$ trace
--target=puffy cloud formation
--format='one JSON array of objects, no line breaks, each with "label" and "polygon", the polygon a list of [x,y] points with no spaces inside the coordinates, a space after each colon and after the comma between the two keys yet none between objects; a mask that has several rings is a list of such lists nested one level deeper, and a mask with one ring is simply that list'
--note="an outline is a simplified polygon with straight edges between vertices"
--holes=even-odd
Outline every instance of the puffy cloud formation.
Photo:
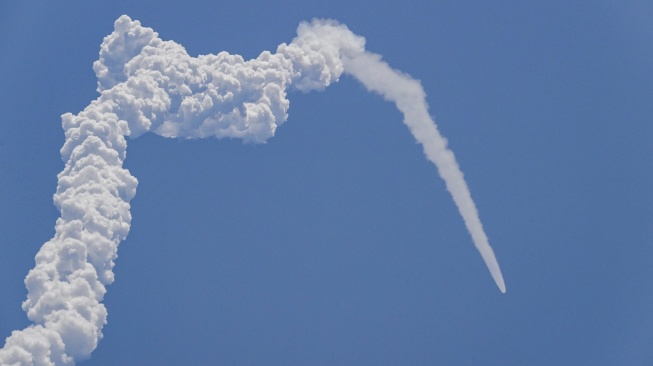
[{"label": "puffy cloud formation", "polygon": [[122,165],[126,155],[126,136],[134,138],[148,131],[167,137],[192,138],[217,137],[242,138],[245,142],[264,143],[287,118],[289,105],[286,92],[290,87],[305,92],[324,89],[346,72],[357,78],[369,89],[396,103],[405,116],[405,122],[424,148],[428,158],[436,164],[454,198],[476,243],[501,290],[505,291],[498,265],[485,236],[466,184],[452,154],[428,113],[424,92],[418,82],[388,67],[379,57],[364,50],[364,39],[334,21],[319,20],[299,25],[296,38],[289,44],[281,44],[275,53],[264,51],[255,59],[245,61],[241,56],[225,53],[190,57],[182,46],[174,42],[161,40],[156,32],[123,15],[115,23],[115,30],[102,42],[99,60],[94,63],[100,96],[77,115],[67,113],[61,117],[66,139],[60,153],[66,164],[59,176],[54,201],[60,212],[54,237],[42,246],[35,259],[36,264],[25,279],[28,295],[23,307],[33,324],[26,329],[13,332],[0,351],[0,365],[73,365],[76,360],[88,358],[102,337],[102,328],[106,324],[107,312],[102,302],[106,287],[114,281],[113,269],[119,243],[126,238],[130,227],[130,200],[135,196],[137,181]]},{"label": "puffy cloud formation", "polygon": [[135,137],[148,131],[167,137],[197,138],[214,137],[242,138],[246,142],[263,142],[273,136],[277,127],[285,122],[289,105],[285,90],[290,86],[302,91],[321,90],[337,80],[343,72],[342,57],[353,57],[364,52],[364,39],[351,33],[347,28],[332,21],[316,21],[310,24],[302,23],[298,29],[298,35],[291,44],[281,44],[275,54],[265,51],[255,59],[246,61],[240,56],[223,52],[191,58],[182,46],[172,41],[162,41],[152,29],[141,27],[139,23],[124,16],[116,20],[114,32],[105,39],[101,47],[99,60],[95,62],[94,69],[98,78],[99,104],[110,106],[112,112],[129,124],[123,134]]}]

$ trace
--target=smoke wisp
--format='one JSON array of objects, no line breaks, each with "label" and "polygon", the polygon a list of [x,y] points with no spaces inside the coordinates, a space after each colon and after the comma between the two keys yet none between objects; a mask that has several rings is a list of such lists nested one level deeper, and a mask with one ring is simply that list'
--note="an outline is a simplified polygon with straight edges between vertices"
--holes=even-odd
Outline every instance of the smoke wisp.
[{"label": "smoke wisp", "polygon": [[147,131],[166,137],[191,138],[238,138],[255,143],[265,142],[288,117],[287,90],[318,91],[337,81],[343,73],[349,73],[371,90],[394,102],[404,115],[404,120],[430,160],[436,165],[456,203],[475,244],[502,292],[505,287],[498,265],[483,229],[475,206],[457,163],[428,113],[424,92],[419,83],[406,75],[392,69],[377,55],[364,51],[365,40],[334,21],[319,20],[299,25],[296,38],[289,44],[281,44],[275,53],[264,51],[255,59],[245,61],[241,56],[223,53],[190,57],[182,46],[174,42],[161,40],[157,33],[123,15],[115,22],[114,31],[102,42],[99,60],[92,66],[97,76],[99,97],[76,115],[68,113],[61,116],[66,141],[60,152],[66,167],[59,175],[54,201],[61,214],[56,223],[54,237],[42,246],[35,258],[35,265],[25,279],[28,295],[22,307],[33,324],[25,329],[12,332],[0,352],[0,365],[25,366],[74,365],[75,361],[88,358],[102,337],[102,329],[107,321],[107,311],[102,302],[107,286],[114,281],[113,268],[120,242],[127,237],[131,223],[130,201],[135,195],[138,181],[122,166],[126,155],[126,137],[135,138]]}]

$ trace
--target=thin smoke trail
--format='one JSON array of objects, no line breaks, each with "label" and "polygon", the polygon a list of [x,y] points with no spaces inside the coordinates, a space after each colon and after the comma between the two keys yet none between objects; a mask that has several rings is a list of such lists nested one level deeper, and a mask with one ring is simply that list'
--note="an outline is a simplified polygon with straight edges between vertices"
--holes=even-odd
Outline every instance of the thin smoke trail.
[{"label": "thin smoke trail", "polygon": [[397,107],[404,115],[404,121],[417,141],[422,144],[426,157],[437,166],[440,175],[445,182],[472,238],[475,245],[486,264],[495,282],[502,293],[506,292],[504,280],[494,253],[486,236],[475,205],[466,182],[452,151],[448,149],[446,139],[440,134],[434,121],[429,114],[424,92],[419,82],[400,72],[391,68],[376,54],[366,52],[349,60],[345,60],[345,72],[350,73],[371,91],[379,93],[386,99],[395,103]]},{"label": "thin smoke trail", "polygon": [[149,131],[166,137],[193,138],[217,137],[242,138],[245,142],[264,143],[288,117],[287,88],[303,91],[322,90],[346,72],[357,78],[369,89],[396,103],[416,139],[422,144],[428,159],[435,163],[462,215],[475,243],[502,292],[505,288],[497,262],[488,243],[466,184],[455,160],[428,113],[423,91],[418,82],[390,68],[378,56],[364,51],[365,40],[334,21],[320,20],[300,24],[297,37],[289,44],[280,44],[275,54],[265,51],[255,59],[246,61],[240,56],[226,53],[190,57],[182,46],[172,41],[161,41],[157,33],[122,15],[116,22],[113,33],[105,38],[101,46],[99,60],[94,63],[100,96],[77,115],[67,113],[61,117],[66,139],[61,151],[65,166],[59,176],[54,202],[61,214],[55,225],[55,235],[37,253],[34,266],[25,279],[28,295],[23,307],[33,324],[26,329],[14,331],[0,351],[0,365],[74,365],[75,361],[88,358],[102,337],[102,328],[106,324],[107,312],[102,302],[107,286],[114,281],[113,269],[119,243],[127,237],[131,223],[130,200],[134,197],[138,181],[122,166],[126,155],[126,136],[134,138]]}]

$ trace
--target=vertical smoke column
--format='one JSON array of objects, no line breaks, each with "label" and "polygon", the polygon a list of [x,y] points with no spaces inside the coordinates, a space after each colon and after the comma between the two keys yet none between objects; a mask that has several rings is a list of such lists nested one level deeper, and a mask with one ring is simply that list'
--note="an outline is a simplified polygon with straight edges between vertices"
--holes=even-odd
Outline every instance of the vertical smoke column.
[{"label": "vertical smoke column", "polygon": [[54,237],[42,246],[35,259],[36,265],[24,279],[29,295],[22,307],[35,325],[21,331],[14,331],[0,352],[0,365],[72,365],[75,359],[83,359],[93,351],[102,335],[101,330],[106,322],[107,312],[101,301],[106,291],[104,286],[113,282],[113,267],[119,242],[127,236],[131,219],[129,201],[134,196],[137,182],[122,166],[125,156],[126,142],[124,136],[128,125],[113,113],[109,105],[96,101],[76,116],[68,114],[61,117],[67,141],[61,150],[62,158],[66,162],[64,170],[58,175],[58,187],[53,199],[61,214],[56,223]]},{"label": "vertical smoke column", "polygon": [[58,175],[58,184],[54,202],[61,214],[56,223],[54,237],[42,246],[35,259],[36,265],[25,278],[28,295],[23,307],[33,325],[22,331],[14,331],[0,352],[0,365],[73,365],[75,360],[86,359],[96,347],[102,336],[101,330],[106,323],[107,311],[101,302],[106,291],[105,287],[114,281],[113,269],[119,243],[126,238],[130,228],[131,215],[129,201],[135,196],[137,181],[122,165],[126,155],[126,135],[130,134],[129,125],[125,120],[126,115],[137,121],[140,113],[147,112],[152,119],[170,106],[162,96],[162,90],[151,82],[149,89],[144,90],[141,84],[149,82],[146,77],[140,80],[130,80],[103,94],[77,115],[67,113],[61,117],[66,139],[60,152],[66,168]]}]

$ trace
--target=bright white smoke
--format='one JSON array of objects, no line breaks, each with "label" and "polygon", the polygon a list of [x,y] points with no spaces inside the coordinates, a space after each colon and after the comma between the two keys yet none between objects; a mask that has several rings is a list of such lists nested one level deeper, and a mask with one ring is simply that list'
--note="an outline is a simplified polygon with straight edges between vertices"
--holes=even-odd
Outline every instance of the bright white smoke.
[{"label": "bright white smoke", "polygon": [[54,201],[62,214],[56,224],[54,237],[43,246],[35,258],[36,265],[25,278],[28,295],[23,307],[33,324],[24,330],[14,331],[0,351],[0,365],[73,365],[76,360],[88,358],[101,338],[108,313],[102,302],[107,286],[114,281],[113,269],[119,243],[128,235],[131,219],[129,202],[135,195],[137,180],[121,165],[126,156],[126,136],[134,138],[148,131],[167,137],[195,138],[214,137],[242,138],[246,142],[264,143],[287,118],[286,89],[293,88],[301,91],[322,90],[346,72],[358,79],[369,89],[396,103],[415,138],[423,145],[428,159],[435,163],[462,215],[476,245],[502,292],[505,288],[499,268],[458,165],[429,115],[423,89],[418,82],[392,69],[376,55],[364,51],[365,40],[334,21],[317,20],[299,25],[297,37],[289,44],[280,44],[276,53],[264,52],[256,59],[245,61],[241,56],[225,53],[190,57],[180,44],[159,39],[157,33],[122,15],[116,22],[114,32],[103,40],[99,59],[93,67],[98,78],[99,97],[77,115],[68,113],[61,117],[66,139],[61,154],[66,166],[59,176]]},{"label": "bright white smoke", "polygon": [[424,152],[428,159],[436,165],[440,175],[443,179],[456,204],[476,247],[479,251],[499,289],[504,293],[506,292],[505,284],[497,261],[484,231],[476,208],[465,180],[452,151],[447,148],[447,140],[441,136],[434,121],[428,113],[428,106],[425,100],[425,93],[419,82],[400,72],[392,69],[375,54],[366,52],[351,59],[344,59],[345,70],[356,78],[370,90],[378,93],[388,100],[394,102],[399,110],[404,114],[404,121],[417,141],[423,145]]}]

